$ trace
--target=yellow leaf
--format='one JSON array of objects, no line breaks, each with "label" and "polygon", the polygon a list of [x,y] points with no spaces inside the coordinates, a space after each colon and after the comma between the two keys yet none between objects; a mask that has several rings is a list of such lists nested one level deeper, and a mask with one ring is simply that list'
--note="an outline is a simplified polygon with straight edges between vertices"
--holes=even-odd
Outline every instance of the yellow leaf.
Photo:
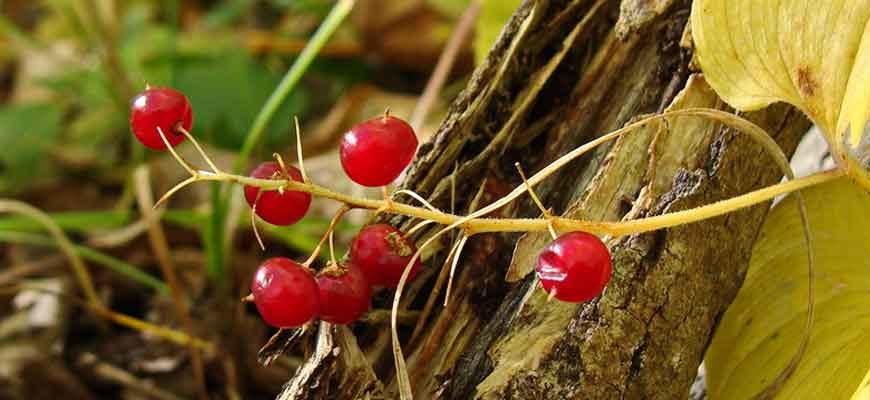
[{"label": "yellow leaf", "polygon": [[693,3],[691,22],[698,61],[709,83],[726,102],[739,110],[754,110],[777,101],[787,102],[803,110],[826,134],[833,148],[843,142],[842,137],[852,128],[848,141],[852,146],[858,144],[870,111],[870,0],[698,0]]},{"label": "yellow leaf", "polygon": [[[870,245],[870,196],[847,178],[804,190],[815,253],[815,322],[807,351],[797,369],[779,393],[781,399],[847,399],[867,389],[866,377],[870,371],[870,342],[867,338],[870,322],[870,260],[866,253]],[[807,291],[806,249],[794,197],[789,197],[771,211],[756,242],[745,281],[736,299],[724,315],[706,356],[708,396],[712,399],[747,399],[758,393],[784,368],[798,347],[805,326]]]}]

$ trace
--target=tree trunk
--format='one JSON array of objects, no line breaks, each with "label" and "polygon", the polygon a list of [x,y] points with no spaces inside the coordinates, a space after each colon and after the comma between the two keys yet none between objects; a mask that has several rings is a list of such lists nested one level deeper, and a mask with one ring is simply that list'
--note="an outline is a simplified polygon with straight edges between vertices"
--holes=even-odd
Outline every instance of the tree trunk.
[{"label": "tree trunk", "polygon": [[[549,234],[482,234],[471,237],[460,259],[447,307],[442,307],[447,266],[442,266],[451,244],[448,238],[426,254],[426,270],[407,288],[402,304],[413,310],[422,309],[432,295],[434,308],[423,322],[420,336],[409,342],[413,325],[399,329],[416,399],[542,399],[685,398],[720,316],[733,299],[743,279],[752,246],[769,205],[762,204],[723,217],[644,234],[607,239],[614,258],[614,276],[601,298],[579,305],[546,300],[531,271],[538,251],[550,240]],[[685,31],[691,2],[678,0],[570,1],[525,1],[503,30],[499,40],[451,108],[436,137],[424,146],[403,186],[429,198],[437,208],[451,209],[451,183],[455,181],[455,211],[462,214],[498,199],[521,182],[513,164],[518,161],[529,175],[571,150],[646,113],[693,107],[728,109],[699,75],[691,73],[691,34]],[[750,138],[705,119],[681,116],[664,123],[651,123],[571,163],[536,187],[537,194],[560,215],[595,220],[631,219],[695,207],[778,182],[781,175],[772,159]],[[388,325],[336,329],[323,325],[318,336],[320,345],[278,398],[396,398]],[[743,115],[769,132],[789,154],[809,124],[799,111],[784,105]],[[489,216],[496,217],[540,217],[540,213],[527,195]],[[380,308],[390,307],[392,292],[379,294],[374,303]],[[389,221],[406,228],[416,222],[395,216]],[[421,232],[417,240],[436,231]]]}]

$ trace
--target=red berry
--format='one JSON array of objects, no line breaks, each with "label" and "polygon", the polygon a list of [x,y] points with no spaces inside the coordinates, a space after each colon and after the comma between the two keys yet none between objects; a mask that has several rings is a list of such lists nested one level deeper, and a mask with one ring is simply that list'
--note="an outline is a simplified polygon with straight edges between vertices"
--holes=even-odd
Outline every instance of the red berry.
[{"label": "red berry", "polygon": [[161,129],[168,142],[174,147],[185,140],[185,135],[177,128],[182,127],[189,132],[192,126],[193,118],[191,106],[186,97],[180,92],[174,89],[166,87],[149,87],[134,98],[131,104],[130,119],[131,129],[138,140],[146,147],[156,150],[165,150],[166,146],[159,134],[157,128]]},{"label": "red berry", "polygon": [[300,326],[309,321],[317,315],[319,307],[318,300],[318,286],[310,271],[301,265],[287,258],[276,257],[266,260],[258,267],[251,285],[251,290],[255,304],[263,320],[270,325],[279,328],[283,328]]},{"label": "red berry", "polygon": [[[402,274],[408,263],[417,250],[413,243],[409,242],[396,228],[385,224],[375,224],[363,228],[352,241],[350,253],[350,260],[360,267],[371,285],[388,287],[393,288],[397,287]],[[413,279],[422,266],[418,257],[409,274],[407,279],[408,283]]]},{"label": "red berry", "polygon": [[414,156],[418,143],[416,136],[411,126],[401,119],[386,115],[356,125],[343,136],[340,145],[340,157],[343,168],[348,176],[357,183],[364,186],[373,187],[385,186],[395,180],[410,163]]},{"label": "red berry", "polygon": [[568,302],[584,302],[592,299],[601,294],[611,276],[612,268],[609,250],[597,236],[584,232],[570,232],[559,237],[544,248],[538,258],[536,269],[537,276],[546,292],[550,293],[557,299]]},{"label": "red berry", "polygon": [[361,269],[353,263],[344,263],[346,264],[333,265],[320,272],[317,277],[317,281],[319,289],[320,319],[327,322],[338,324],[348,324],[355,321],[369,309],[371,298],[372,290]]},{"label": "red berry", "polygon": [[[311,202],[311,195],[305,192],[288,190],[284,190],[283,194],[276,189],[262,192],[257,199],[260,188],[252,186],[245,186],[245,196],[248,203],[252,208],[256,202],[256,214],[265,221],[274,225],[289,225],[297,222],[306,214]],[[250,173],[251,178],[266,179],[285,179],[287,178],[277,162],[263,162]],[[286,166],[286,174],[295,181],[303,182],[301,172],[293,166]]]}]

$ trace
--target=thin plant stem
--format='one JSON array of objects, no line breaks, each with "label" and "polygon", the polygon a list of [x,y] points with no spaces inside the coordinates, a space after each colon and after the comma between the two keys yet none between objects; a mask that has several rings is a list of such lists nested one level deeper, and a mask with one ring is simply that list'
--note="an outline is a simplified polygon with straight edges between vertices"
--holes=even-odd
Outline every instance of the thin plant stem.
[{"label": "thin plant stem", "polygon": [[[258,113],[246,135],[239,153],[232,166],[232,172],[239,173],[245,167],[251,154],[263,135],[267,127],[288,95],[292,92],[314,59],[329,39],[350,13],[355,4],[356,0],[338,0],[322,23],[303,49]],[[208,260],[209,270],[219,277],[222,277],[222,266],[228,256],[225,249],[231,246],[232,236],[226,232],[226,228],[232,225],[234,218],[226,216],[231,194],[219,185],[212,185],[212,216],[209,222],[208,249]]]},{"label": "thin plant stem", "polygon": [[159,207],[169,199],[173,195],[178,191],[183,188],[187,185],[191,183],[196,182],[200,178],[197,176],[191,176],[178,184],[162,195],[158,201],[153,204],[155,209]]},{"label": "thin plant stem", "polygon": [[[175,160],[191,175],[194,176],[196,175],[196,168],[193,167],[191,163],[177,153],[174,148],[170,143],[164,133],[161,127],[157,126],[156,129],[160,137],[167,149]],[[192,143],[197,141],[190,136]],[[199,147],[198,142],[195,147]],[[219,173],[216,170],[215,173]]]},{"label": "thin plant stem", "polygon": [[[168,293],[168,288],[166,284],[159,279],[148,274],[142,271],[135,266],[89,247],[73,244],[72,248],[81,258],[86,259],[96,264],[101,265],[115,272],[139,283],[155,290],[160,293]],[[0,242],[15,243],[39,246],[47,246],[60,247],[59,242],[55,239],[37,234],[22,232],[0,231]]]},{"label": "thin plant stem", "polygon": [[261,251],[265,251],[265,246],[258,229],[257,224],[257,219],[256,208],[259,201],[263,192],[264,191],[258,191],[250,212],[251,225],[254,235],[259,246]]},{"label": "thin plant stem", "polygon": [[107,308],[98,306],[74,296],[48,289],[38,285],[19,283],[13,285],[16,291],[23,289],[32,290],[53,295],[67,299],[84,307],[92,311],[96,314],[117,324],[143,333],[157,337],[182,346],[193,346],[204,351],[208,354],[213,354],[215,351],[214,345],[207,341],[167,327],[159,326],[137,318],[113,311]]},{"label": "thin plant stem", "polygon": [[533,201],[545,217],[550,217],[550,211],[546,208],[529,183],[519,162],[515,162],[515,166],[529,194]]},{"label": "thin plant stem", "polygon": [[334,246],[334,229],[328,232],[330,261],[332,265],[338,266],[337,258],[336,258]]},{"label": "thin plant stem", "polygon": [[[208,155],[203,149],[201,145],[194,138],[193,140],[192,134],[179,124],[178,129],[180,131],[190,140],[201,157],[207,164],[215,173],[220,172],[220,170]],[[161,135],[162,138],[162,132]]]},{"label": "thin plant stem", "polygon": [[445,230],[461,228],[471,235],[488,232],[518,232],[547,231],[550,222],[556,230],[564,232],[581,230],[593,233],[619,236],[645,232],[697,221],[718,216],[771,199],[777,196],[836,179],[844,175],[844,171],[835,169],[771,186],[728,199],[697,208],[634,220],[613,222],[589,221],[555,216],[550,220],[535,218],[482,218],[480,211],[464,216],[432,211],[427,209],[394,202],[388,204],[384,200],[357,198],[330,190],[321,186],[292,181],[261,179],[229,174],[212,174],[206,171],[198,171],[199,178],[193,181],[211,181],[230,182],[258,187],[262,189],[273,190],[283,186],[287,190],[294,190],[310,193],[317,197],[327,198],[341,202],[353,208],[376,210],[412,217],[427,219],[446,226]]},{"label": "thin plant stem", "polygon": [[413,234],[427,225],[434,223],[436,221],[428,220],[423,220],[418,223],[406,231],[406,234],[409,235]]},{"label": "thin plant stem", "polygon": [[463,249],[469,237],[468,235],[463,235],[460,239],[457,246],[456,252],[453,256],[449,276],[447,282],[447,287],[445,292],[444,307],[447,307],[451,292],[452,286],[454,279],[456,269]]},{"label": "thin plant stem", "polygon": [[401,194],[405,194],[413,198],[419,202],[425,207],[431,211],[441,212],[429,202],[421,196],[415,192],[411,190],[407,189],[401,189],[393,192],[392,197]]},{"label": "thin plant stem", "polygon": [[[180,281],[176,273],[165,234],[160,223],[159,217],[154,210],[154,200],[151,192],[149,172],[147,166],[142,165],[134,171],[134,178],[136,193],[140,211],[143,215],[143,219],[148,222],[148,234],[152,249],[157,257],[158,263],[168,284],[176,316],[188,335],[193,335],[193,323],[190,317]],[[208,393],[206,388],[204,367],[201,352],[192,344],[189,348],[193,373],[199,397],[203,399],[208,399]]]},{"label": "thin plant stem", "polygon": [[[210,173],[206,171],[195,171],[191,174],[198,177],[192,181],[209,181],[232,182],[272,190],[280,188],[307,192],[319,197],[329,198],[346,204],[353,207],[392,212],[398,214],[432,220],[447,226],[445,230],[461,227],[470,234],[495,231],[538,231],[546,229],[548,221],[542,220],[514,219],[487,219],[481,217],[507,204],[566,165],[599,145],[658,120],[681,116],[701,117],[718,121],[735,128],[750,135],[774,156],[778,165],[787,168],[788,163],[784,156],[777,158],[778,147],[763,130],[750,122],[725,112],[709,109],[683,109],[650,116],[593,140],[569,152],[542,169],[505,196],[465,217],[420,208],[387,200],[379,200],[359,198],[336,192],[320,186],[288,180],[271,180],[257,179],[239,175],[222,173]],[[631,230],[625,231],[611,230],[613,225],[626,223],[603,223],[580,221],[554,217],[551,221],[556,229],[563,231],[572,230],[585,230],[595,233],[616,235],[644,232]],[[182,186],[192,182],[188,180],[170,190],[175,193]],[[635,220],[630,222],[637,225],[646,220]],[[659,228],[646,226],[645,230],[654,230]],[[727,206],[728,203],[719,202],[720,206]]]},{"label": "thin plant stem", "polygon": [[317,245],[314,250],[306,261],[302,263],[303,266],[308,267],[316,260],[323,246],[328,239],[330,235],[330,233],[334,231],[337,225],[340,221],[344,214],[350,210],[350,207],[345,205],[339,209],[333,217],[326,231]]},{"label": "thin plant stem", "polygon": [[303,182],[310,183],[304,163],[303,150],[301,136],[301,132],[298,118],[294,116],[295,133],[297,144],[297,160],[301,174]]},{"label": "thin plant stem", "polygon": [[412,332],[409,342],[413,342],[422,332],[426,320],[434,307],[435,301],[444,285],[444,283],[448,276],[450,269],[449,267],[454,254],[459,246],[460,242],[458,240],[450,249],[433,287],[430,292],[429,297]]},{"label": "thin plant stem", "polygon": [[[104,52],[102,59],[108,76],[113,83],[114,88],[109,90],[115,95],[116,105],[123,110],[127,107],[127,101],[133,96],[134,92],[132,84],[123,67],[118,50],[117,39],[113,29],[111,29],[101,15],[100,8],[95,0],[85,0],[83,6],[91,10],[90,14],[86,10],[79,10],[79,18],[84,26],[89,26],[93,28],[93,32]],[[88,18],[88,13],[93,17]]]},{"label": "thin plant stem", "polygon": [[96,292],[91,276],[84,263],[77,253],[73,244],[59,226],[46,214],[42,211],[26,203],[17,200],[9,199],[0,199],[0,212],[6,212],[19,214],[28,217],[40,223],[49,233],[55,240],[60,249],[68,258],[74,275],[78,281],[86,298],[95,308],[106,309]]},{"label": "thin plant stem", "polygon": [[265,131],[266,127],[286,98],[295,87],[318,53],[349,14],[355,4],[355,0],[339,0],[334,6],[282,79],[259,112],[246,136],[238,156],[233,165],[233,171],[237,173],[244,167],[251,153]]},{"label": "thin plant stem", "polygon": [[[231,182],[267,190],[296,190],[339,201],[347,207],[368,209],[419,218],[446,226],[427,239],[413,256],[404,270],[395,294],[393,305],[394,314],[398,308],[402,290],[411,268],[426,247],[443,234],[457,227],[464,231],[460,244],[474,234],[488,232],[514,232],[547,231],[555,237],[557,231],[585,231],[603,235],[618,236],[645,232],[698,221],[718,216],[768,200],[774,197],[838,178],[846,173],[840,169],[791,180],[701,207],[635,220],[612,222],[587,221],[552,216],[534,192],[533,187],[572,161],[598,146],[653,122],[681,116],[699,117],[717,121],[745,133],[762,146],[789,179],[794,176],[783,152],[772,138],[756,125],[735,115],[712,109],[681,109],[647,117],[588,142],[557,159],[529,178],[519,169],[523,183],[505,196],[488,205],[465,216],[460,216],[438,210],[416,193],[405,192],[428,207],[423,208],[395,202],[383,187],[383,200],[359,198],[336,192],[321,186],[284,179],[259,179],[219,172],[189,171],[193,177],[170,189],[172,193],[195,181]],[[530,219],[510,219],[486,218],[485,215],[509,203],[527,191],[544,214],[544,218]],[[396,336],[395,315],[390,325],[393,332],[393,351],[396,365],[398,383],[403,399],[411,393],[400,344]],[[335,258],[332,248],[332,233],[328,232],[333,262]],[[805,236],[809,242],[808,226],[804,220]],[[451,270],[455,270],[458,257],[454,257]],[[176,157],[179,163],[184,164],[184,160]],[[809,265],[812,270],[812,253]],[[806,219],[802,208],[802,218]]]}]

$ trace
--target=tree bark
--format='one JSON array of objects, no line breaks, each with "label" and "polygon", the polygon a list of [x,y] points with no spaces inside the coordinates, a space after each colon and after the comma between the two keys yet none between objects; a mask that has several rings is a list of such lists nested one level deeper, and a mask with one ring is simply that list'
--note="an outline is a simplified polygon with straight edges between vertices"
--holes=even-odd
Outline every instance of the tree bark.
[{"label": "tree bark", "polygon": [[[542,399],[685,398],[718,320],[733,299],[743,279],[752,246],[769,205],[761,204],[723,217],[644,234],[606,239],[614,257],[614,276],[601,298],[579,305],[546,300],[531,271],[538,251],[550,240],[548,234],[482,234],[471,237],[460,260],[447,306],[442,308],[446,270],[444,259],[451,244],[447,239],[426,253],[426,268],[407,290],[402,303],[408,309],[421,309],[432,295],[435,308],[423,322],[420,336],[409,342],[412,327],[402,327],[400,334],[416,399]],[[453,105],[433,141],[424,145],[403,187],[416,191],[443,209],[463,213],[499,198],[521,182],[513,164],[518,161],[529,175],[576,147],[648,113],[691,107],[728,109],[698,74],[692,74],[690,34],[685,31],[691,2],[674,0],[640,1],[525,1],[506,25],[499,40]],[[652,123],[575,161],[535,188],[545,204],[561,215],[594,220],[632,219],[695,207],[775,183],[782,177],[772,159],[748,137],[705,119],[683,116],[664,123]],[[279,398],[396,398],[388,325],[326,330],[333,350],[309,359],[309,374],[298,373]],[[776,105],[744,116],[768,131],[789,154],[810,124],[799,111],[784,105]],[[527,196],[494,213],[490,217],[540,217],[540,213]],[[380,307],[389,307],[391,293],[381,293],[374,301]],[[394,216],[388,221],[406,228],[415,222]],[[416,235],[418,241],[440,227]]]}]

